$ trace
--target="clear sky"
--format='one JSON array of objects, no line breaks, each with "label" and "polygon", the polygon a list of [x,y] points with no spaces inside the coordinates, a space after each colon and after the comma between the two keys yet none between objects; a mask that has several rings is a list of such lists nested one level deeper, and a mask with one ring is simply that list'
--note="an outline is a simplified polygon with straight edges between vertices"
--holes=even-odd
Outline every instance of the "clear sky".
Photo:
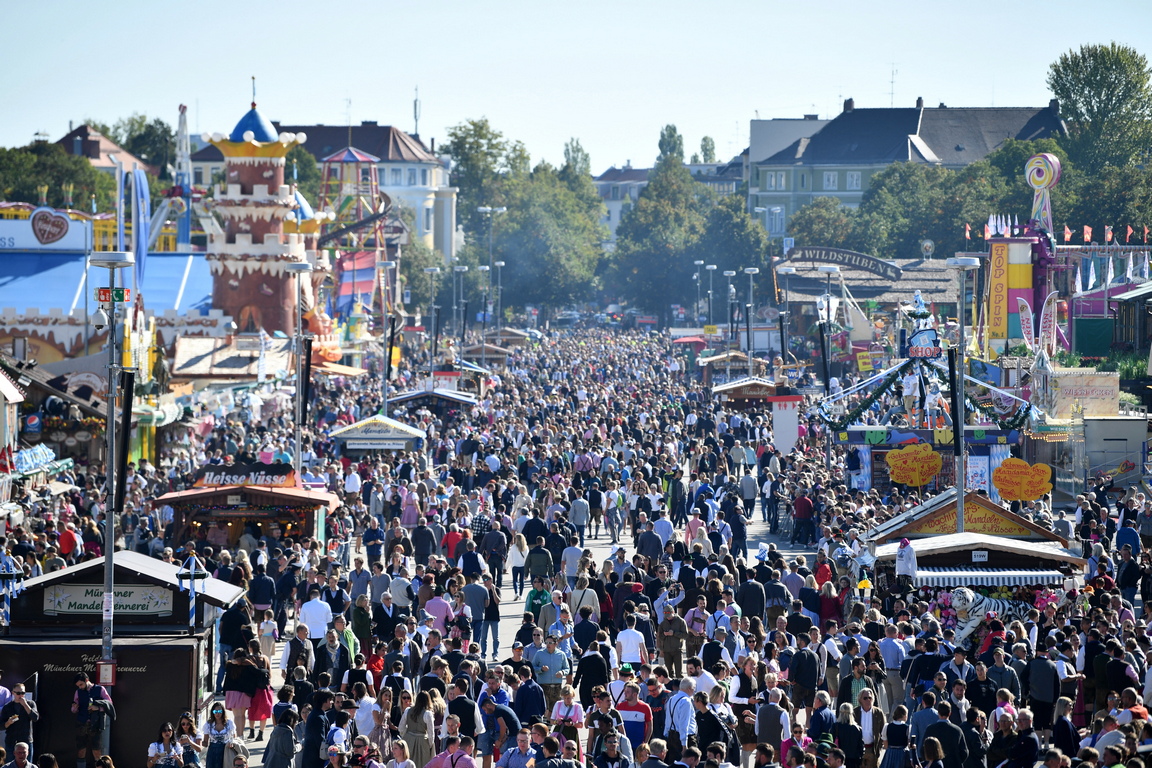
[{"label": "clear sky", "polygon": [[1144,0],[1020,2],[904,0],[777,2],[773,0],[519,0],[400,2],[199,0],[191,3],[147,0],[21,2],[4,0],[0,3],[0,44],[6,71],[0,82],[0,146],[25,145],[40,131],[55,140],[88,117],[110,123],[135,111],[176,123],[178,104],[188,104],[191,131],[228,132],[249,105],[251,76],[256,75],[259,108],[270,119],[297,124],[374,120],[413,131],[413,92],[418,86],[421,102],[420,135],[443,142],[448,126],[486,115],[498,130],[525,143],[534,160],[561,161],[564,141],[577,136],[590,153],[594,173],[630,161],[638,167],[653,163],[660,127],[677,124],[690,154],[708,134],[725,160],[746,148],[750,118],[834,116],[848,96],[860,107],[911,105],[921,95],[930,106],[1042,106],[1051,98],[1045,86],[1046,68],[1061,53],[1085,43],[1122,42],[1152,56],[1152,2]]}]

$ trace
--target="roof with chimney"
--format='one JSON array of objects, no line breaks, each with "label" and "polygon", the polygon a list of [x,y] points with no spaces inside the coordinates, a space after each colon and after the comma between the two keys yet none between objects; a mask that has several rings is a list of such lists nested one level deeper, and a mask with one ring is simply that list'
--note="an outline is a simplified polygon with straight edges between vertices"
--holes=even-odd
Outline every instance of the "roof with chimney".
[{"label": "roof with chimney", "polygon": [[[319,160],[350,146],[379,158],[381,162],[399,162],[440,163],[439,159],[424,145],[420,138],[393,126],[381,125],[374,121],[364,121],[359,125],[348,126],[326,125],[286,125],[273,121],[272,125],[277,132],[306,133],[307,139],[303,147]],[[209,145],[192,154],[191,160],[203,162],[222,161],[224,157],[216,147]]]},{"label": "roof with chimney", "polygon": [[55,142],[63,147],[66,153],[73,155],[79,154],[87,158],[94,168],[110,171],[116,167],[109,155],[115,154],[122,164],[125,170],[143,169],[155,175],[155,168],[125,150],[114,142],[95,129],[87,125],[80,125]]},{"label": "roof with chimney", "polygon": [[1066,130],[1055,101],[1042,108],[949,108],[942,104],[936,108],[855,108],[853,100],[847,99],[843,112],[809,138],[801,138],[761,162],[766,165],[882,165],[901,161],[951,166],[963,166],[987,156],[1009,139],[1028,140],[1061,136]]},{"label": "roof with chimney", "polygon": [[632,182],[647,182],[651,169],[647,168],[635,168],[628,166],[621,168],[616,168],[614,165],[599,176],[595,177],[594,181],[599,182],[615,182],[619,183]]}]

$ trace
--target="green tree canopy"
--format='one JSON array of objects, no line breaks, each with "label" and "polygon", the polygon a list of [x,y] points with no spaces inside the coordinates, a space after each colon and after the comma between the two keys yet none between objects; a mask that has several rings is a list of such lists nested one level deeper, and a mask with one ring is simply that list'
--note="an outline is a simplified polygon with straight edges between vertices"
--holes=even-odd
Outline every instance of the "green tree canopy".
[{"label": "green tree canopy", "polygon": [[713,139],[709,136],[704,136],[701,141],[700,152],[703,163],[712,163],[716,162],[715,143]]},{"label": "green tree canopy", "polygon": [[73,204],[78,210],[91,211],[91,198],[95,194],[97,211],[111,210],[115,195],[115,182],[112,175],[95,170],[86,158],[69,154],[62,146],[54,143],[38,142],[22,148],[0,149],[0,200],[38,204],[40,199],[38,188],[42,184],[48,186],[47,201],[52,207],[65,207],[64,184],[73,184]]},{"label": "green tree canopy", "polygon": [[458,188],[458,218],[468,234],[475,236],[487,232],[487,220],[476,208],[483,206],[497,207],[504,203],[499,184],[502,173],[512,171],[524,173],[528,163],[526,150],[520,142],[510,142],[484,118],[465,121],[448,129],[448,142],[443,145],[443,151],[452,157],[451,183]]},{"label": "green tree canopy", "polygon": [[1152,74],[1146,57],[1130,47],[1113,43],[1106,45],[1082,45],[1080,49],[1066,52],[1050,65],[1047,84],[1060,103],[1060,108],[1069,130],[1067,141],[1069,156],[1089,174],[1109,165],[1123,166],[1147,161],[1149,140],[1152,135]]},{"label": "green tree canopy", "polygon": [[314,208],[318,203],[321,174],[316,158],[301,145],[296,145],[289,150],[286,156],[285,178],[287,183],[293,183],[294,177],[298,189]]}]

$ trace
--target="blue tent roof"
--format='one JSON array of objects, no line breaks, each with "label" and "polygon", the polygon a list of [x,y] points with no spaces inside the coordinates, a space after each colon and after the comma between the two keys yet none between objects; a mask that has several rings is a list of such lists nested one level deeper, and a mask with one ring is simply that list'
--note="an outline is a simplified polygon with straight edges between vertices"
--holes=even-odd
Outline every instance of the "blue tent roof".
[{"label": "blue tent roof", "polygon": [[279,135],[271,122],[258,112],[254,102],[251,109],[240,119],[228,138],[235,143],[244,141],[243,135],[247,131],[252,130],[254,140],[263,143],[273,142],[278,140]]},{"label": "blue tent roof", "polygon": [[[83,310],[87,293],[89,309],[95,311],[95,303],[91,296],[92,287],[107,285],[106,270],[98,268],[90,269],[88,286],[84,285],[84,254],[12,252],[3,254],[3,272],[0,276],[0,308],[12,308],[23,313],[34,307],[44,314],[56,307],[68,313],[73,307]],[[161,252],[148,254],[148,266],[142,290],[146,308],[160,313],[167,309],[183,311],[211,308],[212,277],[204,252],[184,253]],[[117,285],[131,284],[131,273],[127,270],[118,270]]]}]

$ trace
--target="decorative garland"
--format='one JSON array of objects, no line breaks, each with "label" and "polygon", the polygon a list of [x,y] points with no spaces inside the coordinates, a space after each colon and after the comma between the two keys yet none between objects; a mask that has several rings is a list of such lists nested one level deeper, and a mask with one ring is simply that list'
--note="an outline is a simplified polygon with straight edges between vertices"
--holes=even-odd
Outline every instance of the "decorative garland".
[{"label": "decorative garland", "polygon": [[[977,401],[968,394],[965,387],[964,395],[967,410],[973,412],[979,412],[994,423],[1000,429],[1008,431],[1019,429],[1026,423],[1031,414],[1032,405],[1024,404],[1011,416],[1007,418],[1002,418],[991,405],[981,403]],[[947,386],[948,382],[943,372],[934,366],[928,366],[929,370],[942,386]]]},{"label": "decorative garland", "polygon": [[887,392],[904,373],[914,364],[914,360],[907,360],[887,376],[884,380],[880,382],[866,398],[860,402],[840,420],[835,420],[823,411],[823,404],[817,412],[818,416],[834,430],[839,431],[856,422],[863,413],[871,408],[883,394]]},{"label": "decorative garland", "polygon": [[[839,431],[856,422],[864,412],[868,410],[915,364],[916,360],[906,360],[875,387],[872,392],[841,419],[834,419],[824,411],[824,404],[817,409],[817,415],[834,430]],[[1008,431],[1020,429],[1030,418],[1032,406],[1024,403],[1011,417],[1003,418],[989,405],[980,403],[974,399],[965,390],[964,395],[967,412],[980,412],[1000,429]],[[942,386],[948,386],[945,374],[933,365],[925,366]]]}]

